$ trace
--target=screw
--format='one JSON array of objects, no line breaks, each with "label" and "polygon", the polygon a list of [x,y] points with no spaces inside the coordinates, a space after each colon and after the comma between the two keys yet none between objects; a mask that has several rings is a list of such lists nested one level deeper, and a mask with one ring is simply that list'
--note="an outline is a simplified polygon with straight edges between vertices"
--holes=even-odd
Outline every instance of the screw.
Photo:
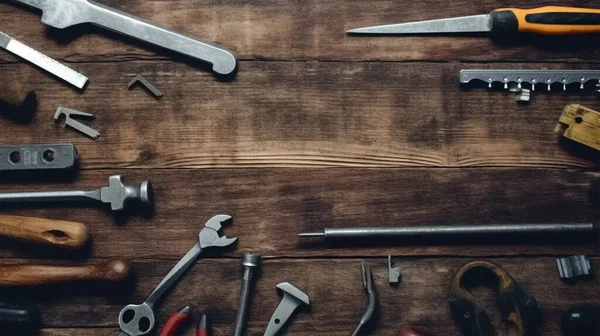
[{"label": "screw", "polygon": [[242,260],[242,264],[244,268],[240,298],[238,311],[237,314],[234,332],[234,336],[242,336],[245,324],[250,298],[250,293],[255,272],[259,266],[261,258],[260,255],[253,253],[244,253]]}]

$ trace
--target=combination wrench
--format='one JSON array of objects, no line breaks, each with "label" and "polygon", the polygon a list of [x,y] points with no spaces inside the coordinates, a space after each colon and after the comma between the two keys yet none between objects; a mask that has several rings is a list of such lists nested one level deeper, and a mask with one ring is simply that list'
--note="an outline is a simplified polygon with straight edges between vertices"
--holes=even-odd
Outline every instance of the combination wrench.
[{"label": "combination wrench", "polygon": [[42,10],[43,14],[41,18],[42,23],[60,29],[80,24],[88,23],[165,48],[178,53],[212,64],[212,70],[217,73],[223,75],[231,74],[237,68],[237,57],[231,52],[218,45],[197,39],[159,26],[151,22],[90,0],[14,0],[14,1]]},{"label": "combination wrench", "polygon": [[211,218],[205,225],[199,235],[199,240],[194,246],[171,270],[143,303],[138,305],[132,304],[128,305],[122,309],[119,315],[119,324],[121,331],[120,336],[140,336],[148,334],[153,330],[155,323],[155,318],[153,308],[156,303],[165,293],[168,289],[178,281],[185,272],[194,262],[205,248],[214,247],[224,247],[233,244],[238,238],[233,238],[221,237],[218,232],[221,228],[222,224],[231,220],[231,216],[225,215],[218,215]]}]

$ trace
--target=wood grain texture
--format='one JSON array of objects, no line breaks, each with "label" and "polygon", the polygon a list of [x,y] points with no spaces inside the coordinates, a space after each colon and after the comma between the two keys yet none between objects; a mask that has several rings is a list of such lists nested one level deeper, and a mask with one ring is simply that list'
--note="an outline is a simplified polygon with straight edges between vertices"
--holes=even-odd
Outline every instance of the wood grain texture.
[{"label": "wood grain texture", "polygon": [[[358,246],[338,247],[296,237],[297,233],[321,231],[325,227],[407,226],[465,224],[586,222],[596,220],[596,208],[588,199],[589,183],[597,173],[563,170],[475,169],[275,169],[129,170],[124,178],[132,184],[149,178],[155,187],[156,206],[154,218],[132,216],[126,221],[116,217],[106,208],[77,208],[59,207],[42,209],[5,207],[2,212],[53,218],[67,218],[88,224],[92,238],[91,249],[77,253],[35,249],[21,242],[4,240],[0,255],[7,257],[30,257],[81,258],[87,256],[136,260],[150,258],[179,259],[197,242],[199,231],[211,216],[221,213],[232,215],[235,222],[222,230],[226,235],[240,237],[234,250],[213,252],[237,257],[247,251],[260,251],[268,256],[279,257],[360,256],[411,255],[415,256],[484,255],[556,255],[586,253],[597,255],[598,251],[594,245],[572,245],[558,246],[546,243],[514,245],[485,244],[478,246],[451,245],[447,246]],[[69,186],[86,190],[99,187],[107,183],[108,176],[119,171],[93,170],[82,172],[77,182]],[[2,186],[2,191],[18,191],[68,188],[69,184],[21,182]]]},{"label": "wood grain texture", "polygon": [[[102,3],[151,20],[168,27],[211,41],[216,41],[234,51],[244,60],[297,60],[356,61],[371,60],[404,61],[409,60],[460,61],[558,61],[579,62],[583,60],[597,62],[596,46],[600,41],[598,37],[535,38],[527,37],[496,41],[483,37],[359,37],[345,35],[346,30],[358,27],[465,15],[484,14],[496,8],[515,6],[512,1],[486,1],[454,0],[441,7],[438,0],[413,1],[378,0],[368,1],[357,0],[308,1],[281,0],[252,1],[248,0],[153,0],[103,0]],[[50,30],[40,23],[40,14],[6,3],[0,3],[0,11],[3,15],[0,30],[56,58],[74,62],[105,61],[126,61],[134,59],[154,59],[166,57],[164,52],[128,39],[87,26],[77,27],[64,31]],[[585,1],[539,0],[527,3],[527,7],[550,5],[595,7],[595,2]],[[1,59],[11,62],[15,59],[0,52]]]},{"label": "wood grain texture", "polygon": [[[25,80],[38,93],[40,105],[37,117],[31,125],[20,125],[0,117],[0,128],[13,135],[3,141],[12,143],[74,142],[80,150],[82,168],[188,168],[227,167],[468,167],[479,166],[574,167],[594,167],[600,159],[581,155],[561,146],[553,130],[565,104],[577,102],[592,107],[598,103],[593,92],[567,94],[538,92],[529,106],[518,106],[512,93],[488,91],[484,89],[462,90],[458,82],[458,74],[463,65],[447,63],[324,63],[246,62],[235,82],[216,82],[211,75],[189,66],[167,62],[127,62],[78,64],[76,69],[93,77],[85,94],[79,94],[27,65],[0,65],[6,80],[0,83],[0,88]],[[92,141],[73,130],[60,128],[51,119],[59,105],[96,114],[96,120],[90,124],[102,134],[98,140]],[[166,95],[158,102],[141,89],[128,91],[125,84],[140,72]],[[478,64],[471,67],[506,66],[495,64]],[[536,67],[560,68],[560,65],[544,64]]]},{"label": "wood grain texture", "polygon": [[[252,309],[250,313],[248,335],[261,335],[281,298],[275,287],[280,282],[290,282],[310,296],[311,304],[309,309],[299,310],[288,330],[288,335],[348,335],[354,328],[366,306],[366,295],[362,285],[359,259],[285,259],[281,260],[263,260],[261,273],[254,292]],[[395,262],[402,272],[402,281],[398,287],[390,286],[387,281],[387,258],[367,258],[366,262],[372,266],[378,298],[378,315],[371,335],[395,335],[402,325],[426,326],[438,335],[458,336],[459,332],[453,323],[447,304],[447,286],[453,271],[469,259],[452,258],[422,259],[396,257]],[[120,309],[127,304],[142,302],[172,266],[173,262],[155,261],[135,262],[134,267],[139,276],[134,293],[126,296],[114,288],[95,294],[82,295],[89,292],[89,285],[70,286],[68,293],[61,287],[54,287],[54,293],[33,290],[12,292],[10,296],[30,297],[36,295],[42,313],[44,325],[48,328],[102,327],[106,335],[114,331]],[[214,259],[200,259],[190,271],[157,308],[158,325],[162,325],[171,314],[182,306],[191,304],[200,311],[209,315],[217,335],[232,334],[240,285],[241,269],[240,260]],[[499,258],[494,260],[512,274],[528,293],[535,296],[544,314],[544,322],[541,329],[543,335],[560,335],[559,318],[567,303],[591,304],[600,301],[600,292],[594,290],[597,285],[593,282],[580,282],[576,286],[564,284],[559,279],[553,257],[511,259]],[[479,302],[486,306],[494,321],[498,322],[499,318],[492,291],[484,287],[476,287],[473,292]],[[592,267],[599,267],[600,259],[596,257],[591,259]]]},{"label": "wood grain texture", "polygon": [[75,222],[19,216],[10,216],[0,215],[0,235],[25,241],[43,244],[55,247],[59,247],[73,249],[78,249],[84,247],[89,238],[89,231],[84,224]]}]

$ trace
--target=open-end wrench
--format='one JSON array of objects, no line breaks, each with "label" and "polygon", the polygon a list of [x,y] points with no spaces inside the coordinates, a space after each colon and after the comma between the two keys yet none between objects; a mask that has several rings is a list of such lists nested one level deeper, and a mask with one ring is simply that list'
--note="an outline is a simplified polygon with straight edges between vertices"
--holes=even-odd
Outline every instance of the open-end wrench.
[{"label": "open-end wrench", "polygon": [[233,238],[221,237],[218,232],[221,228],[223,223],[231,220],[231,216],[225,215],[218,215],[211,218],[205,225],[199,235],[199,241],[171,270],[143,303],[138,305],[130,304],[123,308],[119,315],[119,324],[121,331],[120,336],[138,336],[145,335],[151,332],[155,324],[155,320],[153,308],[156,303],[165,293],[184,273],[194,262],[198,257],[203,249],[210,247],[224,247],[233,244],[238,238]]},{"label": "open-end wrench", "polygon": [[212,71],[222,75],[227,75],[233,72],[237,65],[237,58],[233,53],[215,44],[199,40],[171,30],[163,28],[148,21],[109,7],[90,0],[13,0],[42,10],[43,14],[41,20],[44,24],[61,29],[84,23],[90,23],[170,50],[212,64]]}]

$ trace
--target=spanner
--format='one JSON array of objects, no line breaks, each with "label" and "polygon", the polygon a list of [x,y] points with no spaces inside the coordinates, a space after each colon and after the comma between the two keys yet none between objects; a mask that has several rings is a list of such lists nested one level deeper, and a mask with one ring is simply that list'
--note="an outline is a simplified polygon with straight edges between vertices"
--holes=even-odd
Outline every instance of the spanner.
[{"label": "spanner", "polygon": [[119,315],[119,324],[121,331],[120,336],[138,336],[145,335],[151,332],[155,324],[155,320],[153,308],[156,303],[174,283],[178,281],[185,271],[191,266],[201,253],[203,249],[210,247],[224,247],[233,244],[238,238],[220,237],[218,232],[224,223],[232,219],[230,215],[218,215],[213,217],[207,222],[199,235],[199,241],[171,270],[143,303],[139,305],[130,304],[123,308]]},{"label": "spanner", "polygon": [[199,40],[171,30],[163,28],[148,21],[112,8],[90,0],[13,0],[43,11],[41,22],[50,26],[61,29],[84,23],[90,23],[109,30],[144,41],[199,60],[211,63],[213,72],[223,75],[227,75],[233,72],[237,65],[237,58],[233,53],[215,44]]}]

